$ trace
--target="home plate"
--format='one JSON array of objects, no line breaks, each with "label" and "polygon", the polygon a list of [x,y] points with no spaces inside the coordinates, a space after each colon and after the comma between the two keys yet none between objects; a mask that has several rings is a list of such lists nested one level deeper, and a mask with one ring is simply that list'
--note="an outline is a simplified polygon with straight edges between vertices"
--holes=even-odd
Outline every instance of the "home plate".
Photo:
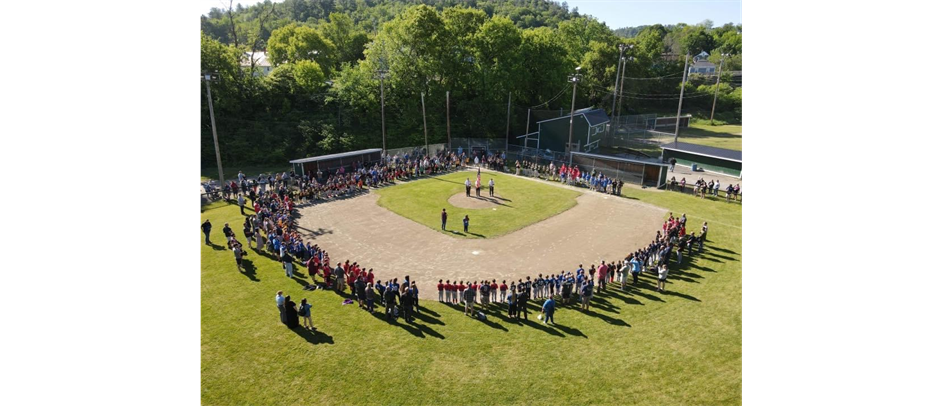
[{"label": "home plate", "polygon": [[479,255],[480,252],[478,251],[472,251],[472,254],[475,255]]},{"label": "home plate", "polygon": [[496,211],[498,209],[496,208],[492,208],[492,210]]}]

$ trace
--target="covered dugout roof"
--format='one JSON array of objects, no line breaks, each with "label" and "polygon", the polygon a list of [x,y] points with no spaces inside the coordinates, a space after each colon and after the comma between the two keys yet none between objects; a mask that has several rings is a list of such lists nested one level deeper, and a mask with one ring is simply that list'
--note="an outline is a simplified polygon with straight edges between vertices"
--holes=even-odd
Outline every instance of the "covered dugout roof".
[{"label": "covered dugout roof", "polygon": [[329,160],[338,159],[380,152],[383,150],[379,148],[374,148],[372,149],[367,149],[334,154],[311,157],[293,160],[288,162],[292,164],[297,164]]},{"label": "covered dugout roof", "polygon": [[670,165],[653,158],[649,160],[641,159],[636,159],[625,157],[609,155],[603,155],[590,153],[578,152],[573,151],[571,154],[575,156],[580,156],[599,159],[619,161],[624,162],[641,164],[648,165],[666,167]]},{"label": "covered dugout roof", "polygon": [[680,142],[672,142],[661,145],[661,149],[670,150],[720,159],[742,163],[742,151],[738,151],[700,145]]}]

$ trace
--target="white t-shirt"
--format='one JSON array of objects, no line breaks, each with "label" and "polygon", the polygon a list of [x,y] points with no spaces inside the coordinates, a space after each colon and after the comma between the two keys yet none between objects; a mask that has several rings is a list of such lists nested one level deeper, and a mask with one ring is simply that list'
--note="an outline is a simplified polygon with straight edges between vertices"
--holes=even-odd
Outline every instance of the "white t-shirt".
[{"label": "white t-shirt", "polygon": [[668,275],[668,269],[666,266],[662,266],[658,271],[659,279],[666,279],[666,278]]}]

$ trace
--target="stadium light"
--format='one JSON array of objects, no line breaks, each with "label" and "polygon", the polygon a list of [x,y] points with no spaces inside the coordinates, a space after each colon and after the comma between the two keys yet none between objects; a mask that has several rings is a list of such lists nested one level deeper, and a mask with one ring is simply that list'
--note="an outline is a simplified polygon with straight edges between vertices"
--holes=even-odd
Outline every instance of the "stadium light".
[{"label": "stadium light", "polygon": [[573,89],[571,109],[570,119],[569,140],[567,146],[567,150],[569,153],[569,165],[572,166],[572,139],[573,131],[574,111],[574,107],[576,94],[576,90],[578,82],[582,80],[583,74],[577,73],[581,70],[581,66],[575,68],[576,73],[568,76],[568,81],[573,82]]},{"label": "stadium light", "polygon": [[210,114],[213,138],[217,163],[220,185],[221,188],[225,184],[223,169],[221,162],[221,156],[219,147],[214,115],[210,82],[217,82],[221,80],[217,70],[213,72],[204,72],[202,75],[202,80],[206,83],[207,97]]},{"label": "stadium light", "polygon": [[719,68],[717,72],[717,78],[715,86],[713,105],[711,111],[711,115],[710,122],[711,126],[713,125],[715,108],[718,92],[718,87],[720,80],[722,69],[723,63],[730,53],[724,53],[720,56],[722,56]]}]

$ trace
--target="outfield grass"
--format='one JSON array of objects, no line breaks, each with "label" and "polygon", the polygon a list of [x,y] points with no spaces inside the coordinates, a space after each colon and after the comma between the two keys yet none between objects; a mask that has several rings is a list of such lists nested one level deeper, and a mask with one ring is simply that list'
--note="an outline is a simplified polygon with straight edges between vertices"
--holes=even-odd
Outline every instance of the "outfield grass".
[{"label": "outfield grass", "polygon": [[[379,197],[378,204],[402,216],[448,235],[463,238],[487,238],[506,234],[560,213],[576,205],[576,198],[582,193],[526,180],[512,176],[489,172],[482,172],[482,196],[487,196],[487,182],[493,178],[495,182],[495,192],[504,200],[501,205],[492,208],[472,209],[456,207],[446,202],[452,195],[465,193],[464,181],[470,177],[473,184],[476,173],[468,171],[461,171],[437,177],[417,181],[378,190]],[[441,230],[441,211],[442,207],[449,213],[448,230],[461,230],[463,216],[469,215],[473,229],[480,234],[470,234]]]},{"label": "outfield grass", "polygon": [[[286,279],[279,263],[253,253],[244,260],[252,274],[238,273],[231,253],[220,246],[202,246],[202,234],[192,237],[201,244],[201,400],[208,405],[357,404],[370,405],[453,404],[510,405],[741,404],[742,374],[742,338],[741,205],[701,200],[686,194],[624,189],[625,196],[686,214],[692,229],[709,220],[711,229],[704,253],[671,273],[667,295],[653,292],[654,278],[645,275],[642,287],[627,294],[613,293],[596,296],[590,313],[566,308],[557,311],[557,327],[536,324],[534,312],[529,323],[517,324],[491,312],[486,323],[464,317],[461,310],[425,300],[416,325],[390,324],[351,305],[341,306],[342,297],[329,291],[304,292],[300,288],[307,278]],[[302,297],[312,302],[316,334],[286,329],[279,321],[274,298],[276,290],[284,290],[298,303]],[[223,244],[222,223],[229,222],[238,232],[242,217],[236,205],[218,204],[207,208],[200,216],[213,222],[213,242]]]},{"label": "outfield grass", "polygon": [[742,151],[742,125],[721,125],[711,126],[708,121],[702,123],[691,123],[690,127],[682,128],[679,137],[679,141],[689,143],[733,150]]},{"label": "outfield grass", "polygon": [[[229,180],[236,179],[240,170],[252,180],[260,174],[271,174],[285,172],[290,172],[292,170],[289,164],[276,164],[274,165],[259,165],[223,167],[225,179]],[[214,166],[213,167],[201,168],[201,176],[200,181],[204,182],[208,180],[218,180],[218,168]]]}]

